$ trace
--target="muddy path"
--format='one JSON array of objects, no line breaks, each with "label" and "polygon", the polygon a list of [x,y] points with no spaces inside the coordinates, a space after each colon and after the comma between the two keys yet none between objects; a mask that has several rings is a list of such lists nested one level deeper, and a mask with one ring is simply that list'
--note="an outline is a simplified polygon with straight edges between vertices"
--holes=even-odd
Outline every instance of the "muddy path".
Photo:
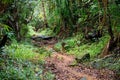
[{"label": "muddy path", "polygon": [[70,67],[70,63],[71,65],[74,60],[74,57],[69,55],[62,54],[58,53],[54,53],[51,57],[46,59],[46,69],[50,70],[56,75],[55,80],[79,80],[84,77],[85,78],[91,80],[98,80],[94,77],[92,77],[83,73],[79,72],[72,67]]},{"label": "muddy path", "polygon": [[[83,64],[80,64],[76,66],[69,66],[75,61],[75,57],[73,55],[69,55],[65,53],[61,53],[59,52],[53,51],[50,57],[47,57],[45,61],[45,71],[51,71],[54,75],[55,73],[55,80],[114,80],[113,72],[108,70],[103,69],[99,70],[84,66]],[[42,43],[46,49],[47,50],[49,51],[51,49],[55,49],[53,48],[55,43],[57,42],[53,40],[51,41],[49,41]]]},{"label": "muddy path", "polygon": [[[54,52],[53,52],[51,56],[51,57],[46,58],[45,68],[48,70],[50,70],[54,75],[55,73],[55,80],[114,80],[112,74],[113,76],[113,72],[108,70],[103,70],[105,69],[101,70],[97,70],[92,68],[89,68],[81,64],[80,64],[76,66],[69,66],[75,61],[75,57],[72,55],[67,55],[66,53]],[[53,48],[54,44],[52,45],[47,45],[46,48],[48,50],[52,48]]]}]

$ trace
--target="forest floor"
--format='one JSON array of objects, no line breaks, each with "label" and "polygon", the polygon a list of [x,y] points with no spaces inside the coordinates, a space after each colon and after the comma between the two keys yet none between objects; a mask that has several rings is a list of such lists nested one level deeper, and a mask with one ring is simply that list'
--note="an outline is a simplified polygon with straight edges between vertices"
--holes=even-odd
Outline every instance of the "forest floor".
[{"label": "forest floor", "polygon": [[[68,55],[67,53],[63,53],[54,51],[55,52],[52,52],[51,56],[47,58],[46,58],[45,62],[46,60],[45,65],[45,71],[46,71],[50,70],[54,75],[55,73],[55,80],[114,80],[113,77],[114,79],[113,75],[114,73],[112,71],[104,69],[99,70],[88,67],[83,65],[84,64],[79,64],[75,66],[71,66],[71,64],[75,61],[75,57],[72,55]],[[54,44],[54,41],[49,41],[49,43],[44,43],[47,45],[45,46],[46,50],[54,49],[53,48]],[[51,44],[52,42],[53,44]]]}]

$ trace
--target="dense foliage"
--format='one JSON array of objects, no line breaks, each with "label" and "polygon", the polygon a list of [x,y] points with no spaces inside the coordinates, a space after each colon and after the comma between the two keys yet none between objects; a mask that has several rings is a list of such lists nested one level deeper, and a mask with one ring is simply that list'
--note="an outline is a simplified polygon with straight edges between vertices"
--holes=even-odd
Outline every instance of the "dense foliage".
[{"label": "dense foliage", "polygon": [[[4,79],[8,79],[12,80],[16,79],[21,80],[53,80],[55,76],[50,72],[44,70],[45,58],[51,55],[51,52],[54,52],[54,50],[57,52],[71,54],[75,56],[77,60],[86,54],[90,54],[90,60],[83,62],[86,65],[88,65],[99,69],[106,68],[113,70],[118,74],[120,74],[119,69],[120,71],[120,67],[118,66],[120,62],[120,55],[119,57],[120,49],[120,22],[119,24],[120,18],[120,13],[119,15],[120,9],[120,1],[118,0],[1,0],[0,3],[0,75],[0,80]],[[46,36],[49,37],[49,36],[53,38],[57,42],[58,40],[58,43],[54,45],[53,50],[47,51],[44,45],[50,43],[49,40],[47,41],[42,40],[41,37],[47,40]],[[104,57],[110,54],[111,55],[112,53],[112,56],[105,58]],[[33,37],[37,38],[36,41],[30,39],[33,39]],[[79,63],[81,61],[76,61],[75,64]],[[34,46],[36,45],[40,47],[38,47]],[[110,63],[110,60],[114,60],[112,61]],[[4,37],[7,36],[6,38]]]}]

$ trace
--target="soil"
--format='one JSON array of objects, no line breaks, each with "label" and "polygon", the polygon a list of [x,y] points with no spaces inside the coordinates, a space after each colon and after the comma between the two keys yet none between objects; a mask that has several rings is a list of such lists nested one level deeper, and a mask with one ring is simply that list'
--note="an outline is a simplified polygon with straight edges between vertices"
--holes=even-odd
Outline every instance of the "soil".
[{"label": "soil", "polygon": [[[82,64],[80,64],[76,66],[69,66],[75,61],[75,57],[72,55],[67,55],[66,53],[54,52],[53,53],[50,58],[49,56],[46,60],[46,64],[45,65],[47,70],[50,70],[54,75],[55,73],[55,80],[115,80],[112,78],[114,78],[113,74],[114,74],[112,71],[103,69],[99,70],[94,69],[89,67],[87,67]],[[51,46],[46,46],[49,48],[53,47],[50,45]]]},{"label": "soil", "polygon": [[[53,52],[51,56],[47,58],[46,57],[45,67],[45,71],[51,71],[54,75],[55,73],[55,80],[114,80],[114,73],[112,71],[104,69],[99,70],[91,68],[91,67],[84,66],[83,64],[79,64],[75,66],[71,66],[71,64],[75,61],[75,57],[73,55],[69,55],[65,53],[55,52]],[[50,44],[48,42],[46,46],[45,45],[46,49],[46,50],[53,49],[54,43],[54,41],[51,42],[53,42],[52,45],[50,41],[49,40]]]}]

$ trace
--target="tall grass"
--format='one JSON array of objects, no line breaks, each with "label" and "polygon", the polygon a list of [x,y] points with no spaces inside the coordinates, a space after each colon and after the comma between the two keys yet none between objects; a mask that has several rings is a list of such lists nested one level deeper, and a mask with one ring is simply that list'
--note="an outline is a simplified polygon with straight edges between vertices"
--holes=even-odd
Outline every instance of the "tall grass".
[{"label": "tall grass", "polygon": [[6,47],[7,54],[8,52],[10,56],[17,59],[28,60],[36,60],[37,61],[44,60],[45,57],[49,55],[47,54],[50,52],[48,52],[43,48],[37,48],[29,44],[16,43],[12,43],[11,45]]}]

